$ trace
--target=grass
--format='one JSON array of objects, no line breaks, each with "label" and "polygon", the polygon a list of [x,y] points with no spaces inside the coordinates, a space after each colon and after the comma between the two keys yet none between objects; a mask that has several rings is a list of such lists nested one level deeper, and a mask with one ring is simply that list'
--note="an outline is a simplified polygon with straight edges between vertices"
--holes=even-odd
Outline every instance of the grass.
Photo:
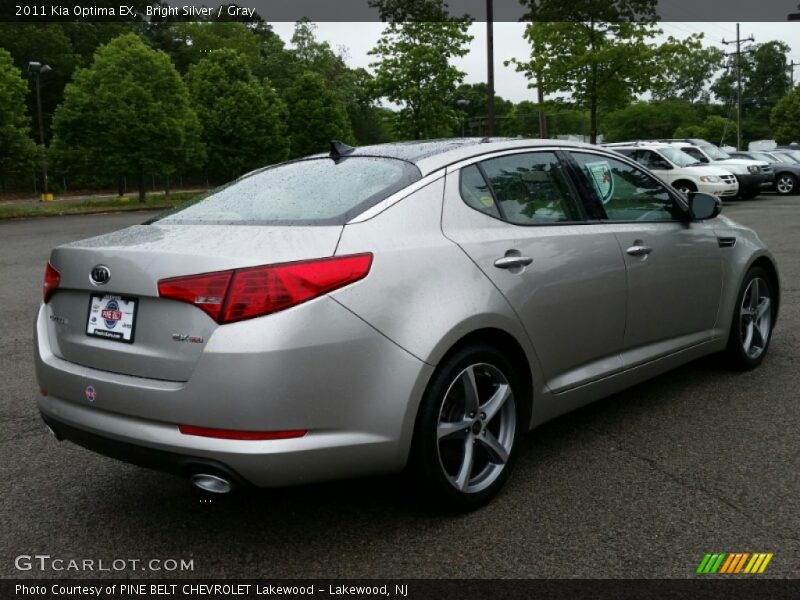
[{"label": "grass", "polygon": [[137,196],[107,198],[80,201],[58,200],[51,202],[0,205],[0,219],[19,218],[45,216],[55,216],[75,214],[88,214],[106,212],[116,212],[146,210],[166,210],[174,207],[197,195],[197,192],[177,192],[167,196],[163,194],[148,194],[144,202],[139,202]]}]

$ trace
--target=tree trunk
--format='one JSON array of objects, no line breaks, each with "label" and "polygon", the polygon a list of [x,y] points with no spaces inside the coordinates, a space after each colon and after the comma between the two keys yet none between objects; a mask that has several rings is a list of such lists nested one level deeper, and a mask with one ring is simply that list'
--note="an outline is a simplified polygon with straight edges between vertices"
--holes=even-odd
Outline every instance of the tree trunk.
[{"label": "tree trunk", "polygon": [[144,168],[140,165],[138,175],[138,198],[140,203],[144,203],[146,194],[145,185],[145,179]]},{"label": "tree trunk", "polygon": [[545,99],[542,80],[542,75],[541,72],[537,74],[537,101],[539,105],[538,115],[539,125],[539,139],[546,139],[549,137],[547,129],[546,115],[544,109],[544,101]]},{"label": "tree trunk", "polygon": [[170,175],[166,175],[165,190],[165,195],[168,196],[170,195]]}]

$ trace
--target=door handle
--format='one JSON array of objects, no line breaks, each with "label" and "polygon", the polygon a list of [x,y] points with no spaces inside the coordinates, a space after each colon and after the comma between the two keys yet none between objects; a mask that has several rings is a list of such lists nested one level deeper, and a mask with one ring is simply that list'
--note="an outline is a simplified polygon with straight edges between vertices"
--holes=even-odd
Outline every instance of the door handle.
[{"label": "door handle", "polygon": [[626,253],[632,256],[645,256],[650,254],[654,250],[650,247],[642,245],[634,245],[626,249]]},{"label": "door handle", "polygon": [[509,269],[527,266],[533,262],[533,259],[529,257],[519,256],[515,256],[505,256],[494,261],[494,266],[501,269]]}]

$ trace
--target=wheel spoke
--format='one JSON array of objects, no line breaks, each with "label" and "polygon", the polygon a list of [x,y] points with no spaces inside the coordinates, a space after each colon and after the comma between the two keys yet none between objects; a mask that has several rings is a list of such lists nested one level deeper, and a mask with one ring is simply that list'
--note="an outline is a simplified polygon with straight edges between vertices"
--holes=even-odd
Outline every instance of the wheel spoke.
[{"label": "wheel spoke", "polygon": [[468,485],[471,477],[473,464],[474,450],[474,437],[470,434],[464,439],[464,458],[455,479],[455,485],[459,490],[464,491]]},{"label": "wheel spoke", "polygon": [[465,396],[465,411],[467,415],[471,413],[473,414],[477,413],[479,405],[478,391],[475,378],[474,367],[471,366],[465,370],[461,378]]},{"label": "wheel spoke", "polygon": [[759,320],[762,319],[767,313],[770,308],[770,301],[769,297],[764,297],[758,305],[756,311],[755,319]]},{"label": "wheel spoke", "polygon": [[500,443],[491,431],[487,430],[484,430],[483,434],[477,437],[478,442],[488,451],[492,462],[496,464],[505,464],[508,459],[508,453],[504,447]]},{"label": "wheel spoke", "polygon": [[440,440],[451,437],[460,437],[466,435],[470,426],[472,425],[472,421],[464,420],[463,421],[453,422],[440,422],[437,428],[437,438]]},{"label": "wheel spoke", "polygon": [[754,334],[754,324],[752,320],[749,320],[746,324],[746,331],[745,338],[742,343],[744,349],[746,353],[749,353],[752,345]]},{"label": "wheel spoke", "polygon": [[509,384],[500,384],[492,396],[480,409],[485,415],[483,419],[485,423],[490,423],[503,406],[511,394],[511,390]]},{"label": "wheel spoke", "polygon": [[756,278],[752,280],[750,288],[751,288],[751,293],[750,298],[749,307],[754,313],[760,301],[759,279]]}]

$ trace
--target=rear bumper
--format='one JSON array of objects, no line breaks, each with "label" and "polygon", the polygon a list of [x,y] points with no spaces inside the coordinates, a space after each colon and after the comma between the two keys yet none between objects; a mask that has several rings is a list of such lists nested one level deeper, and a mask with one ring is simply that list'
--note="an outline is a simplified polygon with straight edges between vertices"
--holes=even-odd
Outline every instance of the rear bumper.
[{"label": "rear bumper", "polygon": [[[157,469],[185,474],[193,461],[209,461],[259,487],[276,487],[400,470],[407,460],[417,406],[433,369],[374,330],[330,298],[322,298],[284,312],[216,329],[188,382],[170,382],[102,371],[65,361],[54,354],[46,332],[47,320],[44,308],[37,319],[35,360],[38,383],[48,394],[39,397],[38,406],[45,420],[66,431],[61,436],[101,453]],[[186,435],[179,431],[178,424],[251,431],[308,430],[302,438],[275,440],[232,440]],[[94,389],[89,401],[86,392],[88,385]]]},{"label": "rear bumper", "polygon": [[187,477],[197,473],[205,473],[222,476],[239,487],[252,485],[233,469],[219,461],[201,457],[167,451],[129,443],[95,434],[72,426],[42,413],[42,417],[46,424],[54,433],[59,441],[67,440],[94,452],[132,464]]}]

